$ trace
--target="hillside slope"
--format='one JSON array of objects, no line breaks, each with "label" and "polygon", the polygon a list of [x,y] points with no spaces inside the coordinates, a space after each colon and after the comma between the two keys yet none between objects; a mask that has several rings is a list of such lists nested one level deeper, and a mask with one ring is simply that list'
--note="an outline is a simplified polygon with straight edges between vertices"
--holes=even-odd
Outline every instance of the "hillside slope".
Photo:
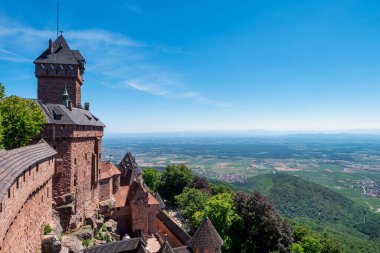
[{"label": "hillside slope", "polygon": [[380,252],[380,215],[372,213],[364,207],[358,205],[351,200],[340,194],[318,185],[300,178],[280,173],[275,174],[267,174],[249,178],[246,183],[235,185],[242,189],[259,191],[266,196],[273,202],[277,209],[283,216],[306,223],[318,233],[322,233],[326,232],[331,234],[345,245],[345,252]]}]

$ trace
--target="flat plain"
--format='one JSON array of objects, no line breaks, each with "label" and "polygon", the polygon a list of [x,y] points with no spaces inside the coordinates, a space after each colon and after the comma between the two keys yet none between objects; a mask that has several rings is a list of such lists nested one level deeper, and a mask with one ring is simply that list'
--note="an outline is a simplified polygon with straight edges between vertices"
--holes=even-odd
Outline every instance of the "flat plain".
[{"label": "flat plain", "polygon": [[207,137],[201,136],[157,137],[104,137],[103,153],[106,158],[117,162],[121,160],[126,151],[134,152],[141,167],[152,167],[162,170],[168,164],[185,164],[197,174],[209,178],[235,184],[244,183],[248,178],[262,174],[274,173],[284,173],[300,177],[340,193],[374,212],[380,212],[380,136],[370,135],[314,135],[300,135],[257,137],[243,137],[221,136]]}]

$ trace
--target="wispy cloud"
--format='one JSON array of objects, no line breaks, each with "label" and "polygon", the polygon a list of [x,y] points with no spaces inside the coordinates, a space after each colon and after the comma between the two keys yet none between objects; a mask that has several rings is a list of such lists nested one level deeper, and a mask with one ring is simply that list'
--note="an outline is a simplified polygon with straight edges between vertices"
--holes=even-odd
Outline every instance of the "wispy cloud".
[{"label": "wispy cloud", "polygon": [[[191,85],[186,84],[181,75],[154,63],[150,56],[153,50],[157,50],[163,53],[190,54],[192,53],[178,47],[172,47],[150,43],[147,44],[130,38],[122,34],[99,29],[88,29],[86,30],[77,30],[67,31],[67,37],[70,47],[80,49],[86,58],[87,62],[91,63],[87,71],[97,78],[100,83],[106,83],[113,88],[122,89],[128,88],[169,99],[186,99],[201,104],[218,107],[227,107],[229,105],[217,100],[212,99],[198,91],[194,91]],[[13,23],[2,22],[0,25],[0,60],[7,61],[25,63],[25,62],[32,63],[31,58],[35,58],[41,51],[41,45],[47,44],[47,39],[54,36],[54,32],[47,30],[40,30]],[[21,55],[15,51],[25,53],[25,55]],[[132,6],[134,2],[129,2]]]},{"label": "wispy cloud", "polygon": [[111,84],[107,83],[107,85],[117,89],[126,88],[130,88],[156,96],[173,99],[186,99],[201,104],[217,107],[229,107],[230,105],[221,101],[216,100],[210,98],[199,92],[189,90],[186,85],[182,84],[176,75],[171,73],[155,72],[148,74],[142,76],[130,79],[125,79],[115,84]]},{"label": "wispy cloud", "polygon": [[19,55],[4,49],[1,49],[0,47],[0,59],[3,60],[13,62],[26,63],[30,63],[32,60]]}]

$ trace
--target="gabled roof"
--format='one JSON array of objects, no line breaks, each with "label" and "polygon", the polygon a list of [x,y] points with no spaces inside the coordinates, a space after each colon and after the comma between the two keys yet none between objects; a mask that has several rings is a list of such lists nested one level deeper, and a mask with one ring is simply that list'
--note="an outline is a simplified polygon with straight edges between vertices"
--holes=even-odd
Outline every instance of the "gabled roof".
[{"label": "gabled roof", "polygon": [[128,170],[132,170],[138,176],[140,176],[142,172],[135,159],[131,152],[127,152],[119,164],[119,169],[125,173]]},{"label": "gabled roof", "polygon": [[54,155],[57,153],[49,144],[42,140],[37,144],[14,149],[7,151],[1,150],[0,153],[0,200],[1,200],[9,188],[19,176],[21,176],[29,167]]},{"label": "gabled roof", "polygon": [[41,101],[37,99],[36,101],[44,112],[46,116],[47,122],[49,124],[58,124],[73,125],[77,125],[98,126],[105,127],[105,125],[96,117],[91,113],[87,110],[81,109],[83,108],[72,107],[72,110],[71,110],[62,104],[46,104]]},{"label": "gabled roof", "polygon": [[52,64],[63,64],[80,65],[82,61],[83,62],[85,61],[83,57],[78,50],[71,50],[66,41],[62,35],[60,35],[53,43],[53,51],[51,54],[49,48],[44,51],[34,62],[36,64],[45,64],[43,63]]},{"label": "gabled roof", "polygon": [[169,241],[165,241],[163,245],[162,245],[160,249],[157,253],[174,253],[169,243],[167,242]]},{"label": "gabled roof", "polygon": [[101,161],[100,164],[100,179],[110,178],[116,175],[120,175],[121,174],[117,167],[111,162]]},{"label": "gabled roof", "polygon": [[219,248],[223,245],[223,241],[214,227],[208,217],[206,217],[203,222],[197,230],[190,241],[189,240],[188,247],[191,248]]}]

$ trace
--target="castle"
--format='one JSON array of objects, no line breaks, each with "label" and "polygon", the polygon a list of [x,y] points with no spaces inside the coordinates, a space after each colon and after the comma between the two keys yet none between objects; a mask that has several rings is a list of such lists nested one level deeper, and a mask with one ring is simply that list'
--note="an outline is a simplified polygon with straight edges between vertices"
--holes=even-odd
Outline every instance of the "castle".
[{"label": "castle", "polygon": [[[48,48],[35,60],[35,75],[38,81],[38,96],[36,101],[45,114],[47,122],[38,137],[28,146],[8,151],[0,150],[0,253],[38,252],[41,248],[44,225],[57,223],[63,232],[75,231],[85,225],[89,225],[96,230],[98,215],[117,222],[117,234],[124,239],[77,251],[86,253],[97,252],[169,252],[220,253],[223,241],[207,217],[192,238],[165,212],[165,205],[160,196],[150,191],[143,181],[142,172],[133,155],[129,151],[117,166],[108,161],[102,161],[102,139],[105,125],[91,113],[89,103],[82,104],[81,97],[86,61],[79,51],[71,49],[61,34],[55,41],[49,40]],[[149,241],[153,238],[159,243],[159,249],[150,249]],[[61,252],[59,247],[51,247],[41,252]]]}]

